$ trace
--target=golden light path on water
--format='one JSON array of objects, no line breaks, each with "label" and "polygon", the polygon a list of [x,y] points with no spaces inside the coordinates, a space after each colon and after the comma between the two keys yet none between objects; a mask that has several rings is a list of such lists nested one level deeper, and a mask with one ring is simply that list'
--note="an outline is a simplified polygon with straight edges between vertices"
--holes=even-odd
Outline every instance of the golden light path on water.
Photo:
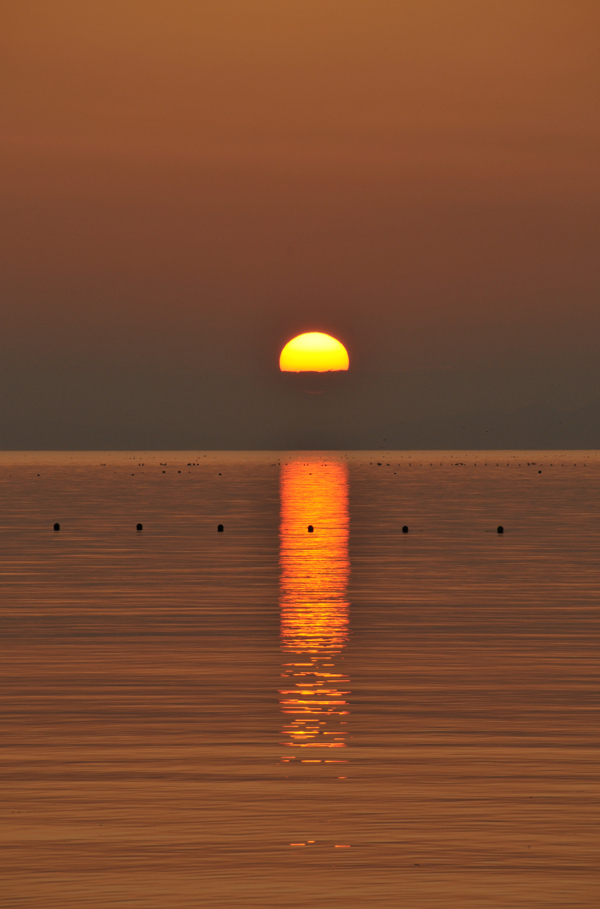
[{"label": "golden light path on water", "polygon": [[339,750],[346,746],[349,686],[350,681],[341,666],[349,632],[349,607],[347,592],[350,568],[349,557],[348,471],[345,464],[310,460],[296,460],[281,467],[280,579],[281,645],[284,656],[280,702],[284,714],[283,743],[287,748],[282,760],[286,762],[344,762]]}]

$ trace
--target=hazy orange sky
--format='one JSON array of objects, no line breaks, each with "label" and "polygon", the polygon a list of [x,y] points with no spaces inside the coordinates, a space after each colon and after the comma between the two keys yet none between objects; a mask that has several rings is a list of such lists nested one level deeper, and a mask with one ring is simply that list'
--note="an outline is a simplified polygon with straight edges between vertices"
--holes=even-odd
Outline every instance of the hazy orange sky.
[{"label": "hazy orange sky", "polygon": [[390,372],[522,367],[533,361],[569,363],[595,357],[600,326],[598,249],[600,188],[600,4],[595,0],[226,0],[220,2],[135,0],[6,0],[0,15],[1,120],[0,131],[2,379],[11,402],[28,397],[21,377],[67,370],[95,388],[94,406],[110,407],[110,389],[102,399],[102,368],[142,370],[145,374],[265,374],[275,369],[282,344],[300,331],[323,330],[343,340],[355,370]]}]

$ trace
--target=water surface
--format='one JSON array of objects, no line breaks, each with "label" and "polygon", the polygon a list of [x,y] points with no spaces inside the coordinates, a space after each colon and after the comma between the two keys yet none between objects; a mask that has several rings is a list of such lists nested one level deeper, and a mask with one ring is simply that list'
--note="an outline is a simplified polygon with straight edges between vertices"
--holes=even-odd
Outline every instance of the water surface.
[{"label": "water surface", "polygon": [[600,499],[600,455],[586,452],[128,453],[6,453],[0,457],[0,671],[2,826],[0,907],[294,907],[596,907],[600,890],[598,856],[600,808],[598,694]]}]

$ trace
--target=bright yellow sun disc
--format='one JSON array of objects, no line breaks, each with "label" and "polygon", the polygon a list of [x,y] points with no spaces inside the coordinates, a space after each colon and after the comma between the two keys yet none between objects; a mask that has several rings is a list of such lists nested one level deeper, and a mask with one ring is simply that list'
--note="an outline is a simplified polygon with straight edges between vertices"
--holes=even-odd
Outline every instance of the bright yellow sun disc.
[{"label": "bright yellow sun disc", "polygon": [[297,336],[287,343],[281,352],[279,364],[282,371],[296,372],[311,371],[319,372],[349,370],[349,357],[344,345],[333,337],[321,332],[309,332]]}]

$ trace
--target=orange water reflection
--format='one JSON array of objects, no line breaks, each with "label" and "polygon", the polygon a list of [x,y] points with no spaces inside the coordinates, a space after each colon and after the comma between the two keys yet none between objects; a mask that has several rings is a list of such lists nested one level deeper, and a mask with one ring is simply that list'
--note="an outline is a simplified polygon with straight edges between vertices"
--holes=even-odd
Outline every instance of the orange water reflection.
[{"label": "orange water reflection", "polygon": [[[283,731],[286,752],[283,761],[326,761],[341,760],[343,756],[328,749],[343,749],[346,745],[349,685],[349,678],[342,670],[343,652],[349,636],[349,607],[347,592],[350,567],[348,552],[349,526],[348,503],[348,472],[345,464],[314,459],[293,461],[281,468],[280,582],[281,646],[286,658],[283,664],[283,686],[280,692],[280,703],[286,719]],[[314,526],[314,533],[307,532],[308,525]]]}]

